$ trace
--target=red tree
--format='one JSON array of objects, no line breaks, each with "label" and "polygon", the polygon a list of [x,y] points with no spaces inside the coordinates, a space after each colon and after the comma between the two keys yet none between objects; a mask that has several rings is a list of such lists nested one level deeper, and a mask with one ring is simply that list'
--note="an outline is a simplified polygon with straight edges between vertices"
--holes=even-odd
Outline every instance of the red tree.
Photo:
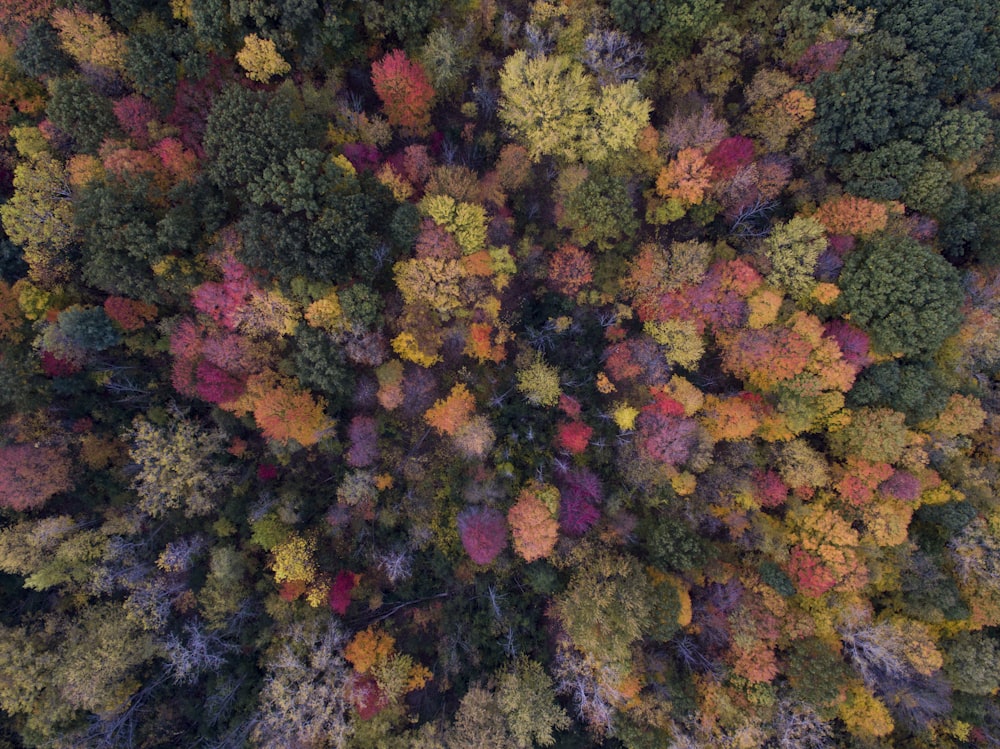
[{"label": "red tree", "polygon": [[566,494],[560,502],[559,521],[560,526],[567,535],[579,537],[585,534],[600,518],[600,513],[597,508],[583,497]]},{"label": "red tree", "polygon": [[137,94],[132,94],[115,102],[113,109],[116,118],[122,128],[135,142],[141,148],[145,148],[148,144],[149,134],[148,125],[157,119],[157,110],[148,100]]},{"label": "red tree", "polygon": [[577,454],[584,452],[588,446],[590,438],[593,433],[593,429],[582,421],[573,421],[559,424],[557,436],[557,442],[560,447],[572,453]]},{"label": "red tree", "polygon": [[639,433],[639,446],[642,453],[649,458],[673,466],[681,465],[688,458],[698,439],[698,423],[693,420],[675,416],[666,416],[648,411],[641,414],[638,419]]},{"label": "red tree", "polygon": [[357,583],[357,577],[354,573],[347,571],[341,571],[337,575],[330,589],[329,596],[329,603],[331,610],[341,616],[347,615],[346,614],[351,602],[350,595]]},{"label": "red tree", "polygon": [[375,90],[382,102],[390,124],[399,126],[419,132],[426,132],[430,125],[430,109],[435,93],[421,65],[410,60],[402,50],[394,50],[372,65],[372,80]]},{"label": "red tree", "polygon": [[754,146],[752,140],[743,136],[734,136],[722,140],[707,156],[707,161],[713,170],[713,179],[720,181],[732,178],[742,168],[752,162],[754,153]]},{"label": "red tree", "polygon": [[490,564],[507,545],[507,530],[504,516],[497,510],[479,507],[467,509],[458,515],[457,520],[458,529],[464,548],[475,563],[482,565]]},{"label": "red tree", "polygon": [[147,323],[155,320],[158,311],[156,306],[144,302],[116,296],[112,296],[105,299],[103,306],[108,317],[126,331],[133,331],[141,329]]}]

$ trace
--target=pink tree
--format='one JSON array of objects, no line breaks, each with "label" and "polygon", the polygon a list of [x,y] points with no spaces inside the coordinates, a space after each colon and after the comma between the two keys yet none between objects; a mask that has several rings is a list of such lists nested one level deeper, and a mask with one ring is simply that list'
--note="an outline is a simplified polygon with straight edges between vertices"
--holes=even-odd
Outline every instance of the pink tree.
[{"label": "pink tree", "polygon": [[503,514],[492,508],[479,507],[477,508],[468,508],[458,515],[457,522],[459,532],[464,548],[474,562],[481,565],[490,564],[507,545],[507,528]]}]

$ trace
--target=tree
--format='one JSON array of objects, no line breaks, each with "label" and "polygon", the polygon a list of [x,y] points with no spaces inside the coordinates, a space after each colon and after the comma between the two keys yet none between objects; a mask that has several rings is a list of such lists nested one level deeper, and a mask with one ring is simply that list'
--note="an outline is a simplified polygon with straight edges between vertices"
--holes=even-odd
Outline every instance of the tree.
[{"label": "tree", "polygon": [[459,429],[469,421],[475,411],[475,402],[474,398],[465,385],[460,383],[453,386],[447,398],[435,402],[434,406],[425,413],[424,417],[426,422],[441,434],[455,435]]},{"label": "tree", "polygon": [[174,510],[183,508],[185,516],[190,517],[210,514],[214,511],[222,493],[232,479],[234,472],[221,458],[227,442],[222,432],[206,430],[196,423],[185,419],[173,419],[165,426],[158,426],[145,418],[137,417],[125,435],[131,445],[128,455],[138,468],[131,484],[139,496],[139,509],[154,517],[161,517]]},{"label": "tree", "polygon": [[292,381],[268,371],[248,377],[245,392],[236,406],[237,413],[252,410],[255,419],[264,437],[286,444],[292,440],[305,448],[316,444],[332,430],[334,423],[325,413],[325,401],[300,388]]},{"label": "tree", "polygon": [[236,60],[245,71],[248,78],[263,83],[267,83],[275,76],[284,75],[291,71],[291,66],[284,60],[278,52],[275,43],[270,39],[262,39],[255,34],[248,34],[243,41],[243,47],[236,55]]},{"label": "tree", "polygon": [[255,723],[250,734],[253,746],[266,747],[295,745],[336,749],[346,749],[353,730],[347,718],[350,707],[347,689],[349,670],[340,654],[347,638],[340,630],[336,619],[327,615],[285,625],[280,636],[273,639],[273,645],[263,661],[265,679],[259,696]]},{"label": "tree", "polygon": [[815,220],[824,225],[830,234],[846,234],[866,236],[885,229],[888,221],[888,207],[884,204],[847,194],[825,201],[819,208],[814,216]]},{"label": "tree", "polygon": [[536,746],[546,747],[554,744],[553,731],[568,728],[570,721],[564,710],[556,703],[552,680],[538,662],[522,656],[517,659],[512,668],[498,677],[497,702],[506,719],[508,729],[514,741],[513,745],[523,749],[530,749]]},{"label": "tree", "polygon": [[417,62],[410,60],[404,51],[397,48],[372,64],[372,82],[376,92],[382,102],[390,124],[399,126],[421,134],[430,128],[430,112],[435,93],[422,66]]},{"label": "tree", "polygon": [[661,169],[656,181],[656,191],[660,196],[677,201],[684,206],[697,205],[703,201],[713,175],[713,170],[702,151],[695,148],[687,148],[681,150],[674,159]]},{"label": "tree", "polygon": [[348,437],[350,444],[347,455],[347,464],[354,468],[368,467],[378,460],[379,454],[377,424],[373,418],[366,416],[356,416],[351,420],[348,430]]},{"label": "tree", "polygon": [[65,451],[57,448],[26,444],[12,444],[0,448],[0,505],[19,512],[37,509],[55,495],[70,490],[74,483],[71,476],[72,464]]},{"label": "tree", "polygon": [[233,187],[247,184],[255,177],[262,174],[269,165],[280,163],[297,148],[305,147],[306,135],[302,128],[291,124],[290,105],[287,99],[261,91],[251,91],[238,85],[228,85],[213,99],[210,113],[205,124],[204,148],[210,160],[207,170],[210,176],[222,187]]},{"label": "tree", "polygon": [[111,104],[107,99],[94,91],[83,78],[75,76],[66,76],[50,82],[50,97],[46,110],[46,114],[53,124],[72,138],[77,151],[84,153],[94,154],[105,139],[114,137],[118,132],[117,124]]},{"label": "tree", "polygon": [[798,300],[808,295],[815,286],[814,272],[817,261],[827,245],[826,235],[821,224],[812,218],[795,217],[788,222],[777,225],[765,241],[764,253],[771,264],[770,281],[779,287],[784,289],[794,298]]},{"label": "tree", "polygon": [[885,353],[899,352],[914,358],[929,358],[945,339],[957,331],[961,316],[960,312],[963,296],[957,272],[947,261],[927,247],[907,238],[882,234],[864,242],[847,259],[840,280],[843,307],[851,313],[851,321],[869,332],[876,348]]},{"label": "tree", "polygon": [[576,649],[596,662],[609,664],[627,671],[631,660],[631,645],[645,634],[651,623],[651,584],[634,557],[626,553],[614,552],[601,548],[584,548],[566,590],[555,599],[555,613]]},{"label": "tree", "polygon": [[639,226],[635,211],[624,180],[602,171],[596,171],[587,175],[581,183],[560,187],[563,211],[558,220],[559,225],[572,231],[571,240],[581,246],[593,244],[599,250],[605,251],[613,248],[615,244],[634,234]]},{"label": "tree", "polygon": [[517,389],[524,395],[528,402],[538,406],[549,407],[557,404],[561,393],[558,370],[553,366],[545,363],[540,357],[536,357],[530,364],[521,368],[517,371]]},{"label": "tree", "polygon": [[43,153],[16,166],[13,179],[14,195],[0,207],[0,214],[5,232],[11,240],[23,247],[30,274],[36,281],[48,284],[64,275],[67,271],[64,258],[66,250],[76,237],[74,222],[74,209],[66,173],[62,165],[49,154]]},{"label": "tree", "polygon": [[463,547],[476,564],[489,565],[507,545],[507,531],[503,516],[499,511],[484,507],[470,507],[460,513],[456,521]]},{"label": "tree", "polygon": [[[511,529],[515,551],[528,562],[547,557],[553,553],[558,536],[558,524],[554,516],[559,499],[558,490],[553,487],[531,483],[519,492],[517,500],[508,512],[507,519]],[[548,504],[542,497],[550,500]]]},{"label": "tree", "polygon": [[928,77],[933,66],[908,50],[904,40],[880,30],[866,36],[865,41],[848,49],[839,68],[835,72],[821,74],[814,84],[816,99],[816,133],[820,150],[832,156],[878,148],[906,133],[914,132],[920,135],[937,118],[940,106],[936,99],[928,96]]},{"label": "tree", "polygon": [[539,161],[542,156],[553,155],[571,162],[579,157],[585,132],[591,120],[590,115],[596,101],[592,82],[582,65],[563,55],[529,57],[525,50],[518,50],[506,60],[500,74],[501,93],[500,116],[524,145],[533,161]]},{"label": "tree", "polygon": [[995,639],[980,632],[965,632],[945,644],[944,670],[954,688],[965,693],[983,695],[995,694],[1000,685],[1000,648]]},{"label": "tree", "polygon": [[80,63],[122,70],[124,61],[124,36],[112,31],[109,24],[102,16],[77,8],[59,8],[52,13],[51,20],[52,24],[58,31],[61,44],[64,50]]},{"label": "tree", "polygon": [[592,266],[590,257],[586,252],[571,244],[563,244],[550,256],[547,280],[556,291],[570,296],[574,296],[592,281]]}]

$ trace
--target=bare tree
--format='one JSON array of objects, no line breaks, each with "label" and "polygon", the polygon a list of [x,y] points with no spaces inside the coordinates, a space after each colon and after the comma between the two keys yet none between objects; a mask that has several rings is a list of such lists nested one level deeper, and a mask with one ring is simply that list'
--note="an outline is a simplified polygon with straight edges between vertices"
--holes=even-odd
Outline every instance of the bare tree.
[{"label": "bare tree", "polygon": [[641,44],[634,42],[625,34],[617,30],[599,30],[588,35],[584,42],[583,62],[595,75],[600,86],[608,86],[622,83],[629,80],[637,80],[645,74],[645,52]]}]

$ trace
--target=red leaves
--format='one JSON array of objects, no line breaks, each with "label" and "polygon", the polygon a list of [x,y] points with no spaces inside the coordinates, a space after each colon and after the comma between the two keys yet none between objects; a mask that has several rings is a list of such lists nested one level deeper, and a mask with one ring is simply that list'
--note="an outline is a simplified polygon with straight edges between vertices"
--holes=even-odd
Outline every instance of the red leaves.
[{"label": "red leaves", "polygon": [[28,444],[12,444],[0,449],[0,505],[17,511],[36,509],[57,493],[69,490],[73,484],[71,477],[71,462],[64,452],[56,448],[35,446]]},{"label": "red leaves", "polygon": [[347,615],[346,614],[351,602],[350,594],[357,584],[357,577],[354,573],[347,571],[341,571],[337,575],[329,591],[329,603],[331,610],[341,616]]},{"label": "red leaves", "polygon": [[639,427],[639,447],[642,454],[646,457],[671,466],[678,466],[687,460],[698,439],[698,423],[693,420],[675,416],[665,416],[655,412],[646,411],[639,416],[637,423]]},{"label": "red leaves", "polygon": [[507,545],[507,531],[504,517],[499,511],[489,508],[468,508],[458,515],[457,520],[458,529],[464,548],[474,562],[481,565],[489,565]]},{"label": "red leaves", "polygon": [[111,296],[105,299],[103,306],[108,317],[126,331],[132,332],[140,329],[155,319],[158,311],[156,306],[144,302],[117,296]]},{"label": "red leaves", "polygon": [[567,495],[562,498],[560,505],[559,522],[562,531],[570,536],[578,537],[583,535],[600,519],[600,512],[594,505],[581,496]]},{"label": "red leaves", "polygon": [[722,181],[732,178],[742,168],[752,162],[754,153],[754,145],[752,140],[743,136],[735,136],[722,140],[707,156],[706,161],[712,167],[714,180]]},{"label": "red leaves", "polygon": [[559,425],[556,440],[558,445],[562,448],[574,454],[578,454],[585,451],[589,443],[590,438],[593,433],[593,429],[582,421],[574,421],[570,422],[565,422]]},{"label": "red leaves", "polygon": [[758,469],[753,472],[751,476],[753,483],[753,496],[763,508],[773,508],[781,506],[786,501],[789,490],[777,472],[770,470],[765,471]]},{"label": "red leaves", "polygon": [[788,573],[796,587],[797,591],[808,597],[817,598],[836,586],[837,580],[832,573],[821,561],[799,547],[792,548],[788,569]]},{"label": "red leaves", "polygon": [[390,124],[400,126],[423,134],[430,128],[430,109],[435,93],[421,65],[410,60],[402,50],[394,50],[372,65],[372,82],[376,92],[382,102]]}]

